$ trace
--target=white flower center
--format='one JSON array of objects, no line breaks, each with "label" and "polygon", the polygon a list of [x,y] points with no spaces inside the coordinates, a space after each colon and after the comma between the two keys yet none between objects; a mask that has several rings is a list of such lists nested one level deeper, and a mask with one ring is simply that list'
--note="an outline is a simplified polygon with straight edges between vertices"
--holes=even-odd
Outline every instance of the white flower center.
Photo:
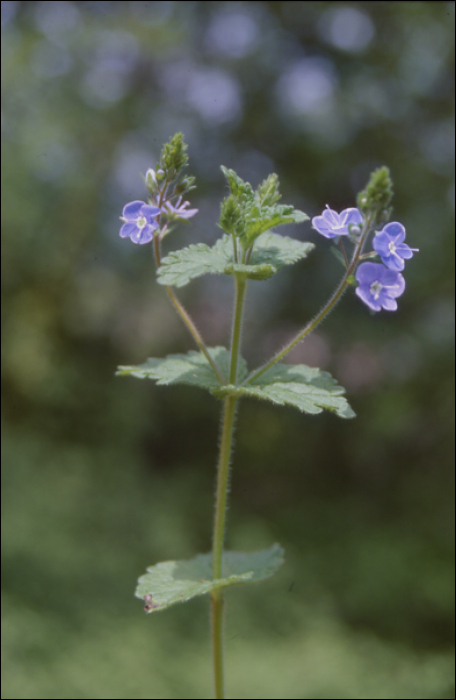
[{"label": "white flower center", "polygon": [[383,288],[383,285],[377,280],[370,285],[370,291],[375,300],[378,299]]},{"label": "white flower center", "polygon": [[141,230],[145,227],[147,223],[147,219],[143,216],[139,216],[136,221],[136,223],[137,227]]},{"label": "white flower center", "polygon": [[396,249],[394,241],[390,241],[389,246],[388,246],[391,253],[395,255]]}]

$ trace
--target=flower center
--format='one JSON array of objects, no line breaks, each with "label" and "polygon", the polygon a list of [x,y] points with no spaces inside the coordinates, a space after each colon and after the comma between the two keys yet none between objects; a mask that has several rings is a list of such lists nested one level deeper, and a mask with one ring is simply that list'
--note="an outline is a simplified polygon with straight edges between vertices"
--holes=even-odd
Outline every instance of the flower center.
[{"label": "flower center", "polygon": [[383,288],[383,285],[377,280],[370,285],[370,291],[375,300],[378,299]]},{"label": "flower center", "polygon": [[136,221],[136,226],[137,224],[138,229],[142,230],[146,225],[147,223],[147,219],[143,216],[139,216]]},{"label": "flower center", "polygon": [[394,241],[390,241],[388,246],[391,253],[395,255],[396,249]]}]

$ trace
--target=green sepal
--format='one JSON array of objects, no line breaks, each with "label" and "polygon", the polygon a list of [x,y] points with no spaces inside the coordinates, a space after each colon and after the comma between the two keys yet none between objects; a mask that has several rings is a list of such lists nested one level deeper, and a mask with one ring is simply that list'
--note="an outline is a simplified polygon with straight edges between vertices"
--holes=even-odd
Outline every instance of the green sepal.
[{"label": "green sepal", "polygon": [[162,259],[162,263],[158,271],[158,282],[163,285],[180,287],[205,274],[237,274],[244,273],[246,277],[253,279],[266,279],[286,265],[292,264],[306,257],[315,246],[311,243],[298,241],[288,237],[269,232],[262,235],[257,239],[248,266],[234,261],[233,248],[233,241],[231,235],[224,235],[214,246],[210,247],[203,243],[193,244],[185,248],[172,252]]},{"label": "green sepal", "polygon": [[346,271],[347,267],[347,263],[342,253],[339,248],[333,246],[330,248],[331,252],[342,265],[345,269]]},{"label": "green sepal", "polygon": [[278,363],[251,383],[247,383],[242,386],[228,385],[220,386],[212,392],[221,399],[230,394],[236,398],[249,397],[269,401],[275,404],[292,406],[303,412],[310,414],[319,414],[325,409],[335,413],[341,418],[351,418],[356,416],[343,395],[345,391],[328,372],[302,365],[287,365]]},{"label": "green sepal", "polygon": [[166,561],[147,568],[147,573],[139,578],[135,596],[145,601],[145,611],[149,613],[165,609],[177,603],[185,602],[195,597],[213,592],[230,586],[257,582],[273,575],[283,563],[284,550],[277,544],[273,544],[270,548],[250,553],[244,553],[228,551],[223,552],[222,569],[222,578],[212,579],[212,554],[200,554],[190,560]]}]

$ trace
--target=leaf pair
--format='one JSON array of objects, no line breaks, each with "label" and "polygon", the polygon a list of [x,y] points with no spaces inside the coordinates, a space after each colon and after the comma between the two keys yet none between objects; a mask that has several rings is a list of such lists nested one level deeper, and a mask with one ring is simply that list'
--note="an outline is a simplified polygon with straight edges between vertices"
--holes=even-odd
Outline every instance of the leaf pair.
[{"label": "leaf pair", "polygon": [[[219,399],[231,394],[237,398],[248,397],[269,401],[275,404],[292,406],[305,413],[317,414],[326,409],[335,413],[342,418],[351,418],[355,415],[344,396],[344,390],[329,373],[303,365],[286,365],[278,363],[256,379],[252,385],[246,382],[248,372],[245,360],[239,357],[238,372],[238,385],[221,384],[202,352],[191,351],[186,354],[170,355],[163,359],[149,358],[144,364],[137,366],[120,366],[116,375],[131,376],[155,380],[160,385],[186,384],[206,389]],[[211,356],[225,377],[229,375],[230,355],[229,351],[222,347],[207,348]]]},{"label": "leaf pair", "polygon": [[162,263],[158,271],[158,282],[163,285],[180,287],[188,284],[191,280],[206,274],[244,274],[246,278],[260,280],[269,278],[282,267],[297,262],[301,259],[305,258],[314,247],[312,243],[299,241],[272,233],[264,233],[256,242],[248,264],[237,263],[234,259],[232,240],[231,236],[225,235],[211,247],[203,243],[193,244],[183,249],[172,252],[162,259]]}]

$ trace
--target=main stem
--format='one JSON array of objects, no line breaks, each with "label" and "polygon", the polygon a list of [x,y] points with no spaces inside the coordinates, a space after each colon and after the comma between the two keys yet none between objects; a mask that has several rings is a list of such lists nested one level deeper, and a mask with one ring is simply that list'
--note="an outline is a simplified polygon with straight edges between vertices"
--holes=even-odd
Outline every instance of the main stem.
[{"label": "main stem", "polygon": [[[223,417],[217,477],[216,501],[213,536],[212,559],[212,580],[223,578],[223,553],[229,483],[230,459],[232,449],[235,413],[238,399],[228,395],[224,400]],[[224,698],[224,652],[223,648],[224,630],[224,603],[223,588],[211,592],[211,622],[215,696],[217,700]],[[229,383],[236,385],[241,335],[242,319],[246,288],[246,279],[238,275],[235,279],[235,297],[231,349],[231,357]]]},{"label": "main stem", "polygon": [[[238,399],[228,395],[224,401],[224,406],[222,430],[218,468],[212,556],[212,576],[214,580],[222,578],[222,563],[229,478],[230,455],[231,454],[235,411]],[[215,693],[215,699],[224,699],[224,664],[223,649],[224,627],[223,623],[224,603],[223,591],[221,589],[211,592],[212,644]]]}]

